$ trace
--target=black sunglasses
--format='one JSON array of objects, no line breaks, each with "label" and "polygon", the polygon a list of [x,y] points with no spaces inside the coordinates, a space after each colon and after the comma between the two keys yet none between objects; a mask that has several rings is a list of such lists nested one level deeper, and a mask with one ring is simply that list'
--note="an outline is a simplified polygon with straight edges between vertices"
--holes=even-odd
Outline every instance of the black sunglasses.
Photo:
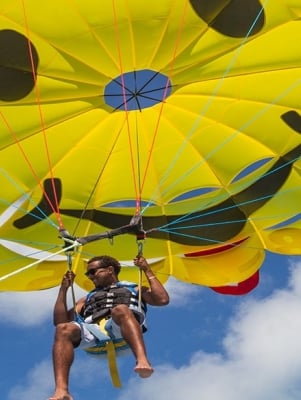
[{"label": "black sunglasses", "polygon": [[104,267],[95,267],[97,268],[92,268],[90,269],[86,272],[85,273],[86,276],[94,276],[97,270],[102,269],[107,269]]}]

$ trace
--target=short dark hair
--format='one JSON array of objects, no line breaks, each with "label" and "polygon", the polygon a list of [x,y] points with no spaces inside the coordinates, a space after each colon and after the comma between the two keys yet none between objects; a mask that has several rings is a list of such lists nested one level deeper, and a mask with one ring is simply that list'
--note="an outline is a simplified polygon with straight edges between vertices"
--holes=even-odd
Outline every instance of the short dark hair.
[{"label": "short dark hair", "polygon": [[98,262],[99,266],[103,268],[106,268],[110,266],[113,266],[115,275],[118,276],[119,273],[121,268],[120,264],[117,259],[114,258],[110,256],[104,255],[100,256],[96,256],[92,258],[88,261],[88,265],[89,264],[93,262]]}]

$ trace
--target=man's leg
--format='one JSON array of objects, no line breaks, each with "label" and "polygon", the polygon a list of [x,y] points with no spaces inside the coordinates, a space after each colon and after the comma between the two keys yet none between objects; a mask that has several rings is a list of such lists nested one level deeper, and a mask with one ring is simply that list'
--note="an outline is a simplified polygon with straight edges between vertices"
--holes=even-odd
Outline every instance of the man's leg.
[{"label": "man's leg", "polygon": [[133,314],[133,312],[125,305],[121,304],[113,308],[111,312],[112,318],[113,320],[120,328],[122,336],[129,345],[136,359],[136,366],[134,370],[136,372],[143,378],[147,378],[153,373],[153,369],[147,358],[145,345],[144,342],[140,326]]},{"label": "man's leg", "polygon": [[74,359],[74,346],[80,342],[81,337],[81,333],[80,328],[76,325],[72,323],[62,323],[56,326],[56,330],[53,348],[53,363],[55,382],[55,391],[51,399],[60,400],[73,400],[69,392],[68,383],[69,385],[69,374],[72,363]]}]

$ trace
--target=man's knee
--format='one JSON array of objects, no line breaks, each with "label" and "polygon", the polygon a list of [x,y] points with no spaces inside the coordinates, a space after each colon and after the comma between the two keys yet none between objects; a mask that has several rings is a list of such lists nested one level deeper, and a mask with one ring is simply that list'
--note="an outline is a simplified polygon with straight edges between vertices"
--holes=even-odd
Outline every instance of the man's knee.
[{"label": "man's knee", "polygon": [[56,326],[55,339],[56,340],[68,340],[72,342],[72,343],[75,347],[79,345],[81,338],[81,333],[80,328],[76,325],[72,323],[61,323]]},{"label": "man's knee", "polygon": [[111,316],[114,321],[118,323],[122,318],[131,318],[133,317],[133,313],[132,312],[127,305],[123,304],[118,304],[120,305],[116,305],[111,311]]}]

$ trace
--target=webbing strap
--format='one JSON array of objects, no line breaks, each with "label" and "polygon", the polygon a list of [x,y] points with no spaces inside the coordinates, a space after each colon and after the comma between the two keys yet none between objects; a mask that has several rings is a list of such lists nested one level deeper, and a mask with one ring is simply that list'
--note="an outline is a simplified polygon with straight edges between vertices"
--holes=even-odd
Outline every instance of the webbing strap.
[{"label": "webbing strap", "polygon": [[[119,388],[122,386],[121,381],[119,375],[117,363],[116,358],[116,354],[115,347],[112,341],[111,340],[106,343],[105,348],[106,348],[108,364],[112,382],[114,387],[118,387]],[[106,333],[105,328],[106,319],[105,321],[104,319],[99,322],[100,330]]]},{"label": "webbing strap", "polygon": [[116,359],[116,354],[115,347],[112,341],[106,343],[106,347],[108,363],[112,382],[114,387],[120,388],[122,386],[118,371],[118,369]]}]

